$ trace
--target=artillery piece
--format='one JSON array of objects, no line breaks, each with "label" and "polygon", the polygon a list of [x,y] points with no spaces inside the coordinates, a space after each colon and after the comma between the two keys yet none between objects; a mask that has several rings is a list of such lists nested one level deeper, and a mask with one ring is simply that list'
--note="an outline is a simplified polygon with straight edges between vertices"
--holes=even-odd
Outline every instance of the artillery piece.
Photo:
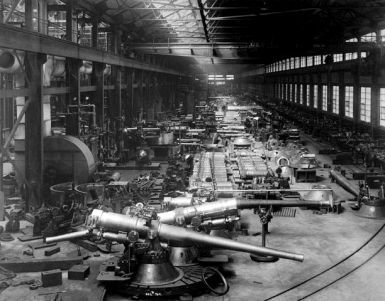
[{"label": "artillery piece", "polygon": [[[170,224],[176,224],[180,226],[187,226],[199,231],[209,232],[214,229],[232,229],[235,223],[239,221],[240,217],[240,210],[245,209],[254,209],[254,212],[258,214],[262,227],[262,246],[265,247],[266,239],[266,235],[268,232],[268,225],[272,218],[272,213],[277,210],[283,207],[333,207],[333,202],[330,200],[321,199],[317,201],[305,201],[297,197],[284,200],[269,200],[232,198],[222,199],[212,202],[208,202],[196,205],[180,208],[170,211],[158,213],[158,220],[163,223]],[[195,254],[194,247],[185,243],[182,245],[173,245],[171,242],[170,246],[172,255],[170,258],[173,263],[192,263],[193,259],[190,254]],[[278,260],[278,257],[261,255],[250,254],[251,260],[267,262]],[[179,251],[177,253],[174,248]],[[330,189],[325,189],[326,192]]]},{"label": "artillery piece", "polygon": [[[114,290],[131,295],[140,296],[155,297],[177,295],[189,292],[200,291],[206,287],[218,294],[223,294],[229,289],[224,278],[215,268],[204,268],[196,264],[176,267],[170,263],[167,250],[159,242],[180,243],[225,249],[258,255],[273,256],[298,261],[303,261],[303,255],[269,248],[261,247],[192,231],[188,229],[162,223],[157,218],[155,213],[144,216],[126,215],[95,209],[88,218],[86,224],[87,229],[77,232],[46,238],[45,242],[50,243],[94,236],[122,243],[126,246],[123,256],[117,260],[111,260],[103,264],[98,279]],[[213,281],[219,274],[225,288],[220,292],[213,290]],[[144,243],[139,238],[145,239]]]},{"label": "artillery piece", "polygon": [[374,189],[370,190],[366,182],[361,182],[358,186],[352,183],[345,178],[339,171],[335,170],[330,170],[330,176],[333,182],[334,181],[355,197],[356,204],[350,208],[356,211],[356,215],[360,217],[374,219],[385,219],[385,200],[384,183],[381,183],[379,189]]}]

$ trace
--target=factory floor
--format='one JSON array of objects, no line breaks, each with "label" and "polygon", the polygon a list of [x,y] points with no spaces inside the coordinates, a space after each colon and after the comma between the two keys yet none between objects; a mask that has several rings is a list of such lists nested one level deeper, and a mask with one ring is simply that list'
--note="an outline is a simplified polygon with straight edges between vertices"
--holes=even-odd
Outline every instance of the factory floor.
[{"label": "factory floor", "polygon": [[[223,250],[214,252],[229,255],[230,262],[224,266],[226,277],[231,289],[226,295],[218,297],[211,294],[205,294],[193,299],[198,301],[233,300],[333,300],[385,300],[385,286],[382,281],[385,277],[385,252],[383,244],[385,240],[385,230],[380,231],[377,235],[379,241],[362,248],[364,252],[346,259],[350,255],[360,248],[384,225],[385,221],[368,219],[357,217],[347,203],[343,203],[344,211],[340,214],[331,213],[318,215],[311,210],[296,209],[295,218],[287,217],[274,217],[269,226],[270,233],[267,237],[267,247],[304,254],[305,258],[303,263],[282,259],[273,263],[259,263],[251,261],[248,254]],[[27,285],[11,286],[0,293],[0,300],[53,300],[54,295],[41,295],[46,292],[86,290],[91,295],[94,287],[79,281],[64,281],[64,285],[47,289],[41,288],[31,291]],[[242,221],[248,225],[249,236],[237,234],[233,239],[252,244],[260,245],[262,237],[253,235],[261,230],[259,219],[251,210],[242,210]],[[321,168],[317,170],[318,182],[330,186],[334,191],[336,197],[342,200],[348,200],[354,197],[336,184],[330,182],[328,169]],[[22,252],[26,247],[26,243],[15,240],[7,243],[2,243],[0,250],[0,257],[14,257],[23,258]],[[295,286],[343,260],[343,264],[327,279],[330,274],[326,274],[317,281],[310,281],[283,294],[277,295]],[[58,257],[77,250],[70,242],[59,243],[63,253],[51,256]],[[304,137],[309,150],[317,154],[321,145],[309,137]],[[114,301],[131,300],[126,297],[107,292],[104,300]],[[40,278],[40,273],[18,274],[14,281],[23,279]],[[121,171],[122,180],[127,180],[137,176],[138,171]],[[332,157],[325,155],[316,155],[322,165],[331,163]],[[97,257],[91,256],[89,261],[100,262],[106,259],[111,255],[101,254]],[[293,183],[292,188],[309,188],[315,183]],[[36,250],[35,258],[44,257],[43,250]],[[347,275],[346,273],[356,267],[359,267]],[[162,171],[167,167],[162,163]],[[63,279],[67,273],[63,271]],[[319,287],[326,287],[318,291]],[[336,283],[332,282],[340,278]]]}]

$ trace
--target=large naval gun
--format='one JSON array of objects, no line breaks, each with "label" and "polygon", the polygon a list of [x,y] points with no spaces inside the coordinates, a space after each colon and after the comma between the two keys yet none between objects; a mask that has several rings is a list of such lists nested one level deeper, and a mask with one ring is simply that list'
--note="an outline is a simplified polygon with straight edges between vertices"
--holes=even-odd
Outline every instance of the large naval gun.
[{"label": "large naval gun", "polygon": [[[186,293],[202,292],[207,289],[218,294],[224,294],[228,289],[225,279],[217,269],[204,267],[197,264],[178,266],[172,265],[169,259],[168,248],[164,247],[164,243],[171,244],[185,243],[203,247],[224,249],[264,256],[272,256],[297,261],[303,261],[304,255],[280,250],[262,247],[194,231],[186,228],[167,224],[161,222],[155,212],[145,215],[124,215],[95,209],[88,218],[86,224],[86,229],[76,232],[53,237],[46,237],[45,242],[50,243],[85,238],[96,237],[119,242],[125,244],[125,250],[122,256],[104,264],[97,279],[114,291],[136,296],[156,297],[178,295]],[[217,283],[218,275],[220,275],[218,282],[223,282],[222,291],[216,291],[214,288]]]}]

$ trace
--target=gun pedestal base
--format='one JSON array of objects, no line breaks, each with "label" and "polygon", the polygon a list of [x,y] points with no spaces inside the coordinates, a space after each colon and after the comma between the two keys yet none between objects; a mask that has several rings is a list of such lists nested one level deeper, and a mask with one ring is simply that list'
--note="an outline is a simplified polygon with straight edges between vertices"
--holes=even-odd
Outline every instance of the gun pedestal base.
[{"label": "gun pedestal base", "polygon": [[[271,218],[264,216],[270,214],[270,212],[268,211],[264,214],[260,213],[260,217],[262,222],[262,230],[261,234],[262,242],[262,247],[265,247],[266,245],[266,236],[269,232],[268,231],[268,225],[271,219]],[[279,258],[275,256],[265,256],[249,254],[252,261],[259,262],[275,262],[279,260]]]},{"label": "gun pedestal base", "polygon": [[158,284],[155,280],[152,284],[147,283],[133,282],[134,278],[117,276],[111,271],[114,264],[117,264],[117,258],[114,263],[110,261],[102,266],[97,280],[101,281],[106,287],[107,290],[124,295],[146,298],[151,297],[162,297],[182,295],[188,293],[192,295],[198,292],[207,291],[207,287],[203,280],[203,274],[206,281],[212,284],[216,282],[216,272],[209,270],[205,270],[205,267],[196,264],[194,265],[175,267],[169,266],[177,271],[178,276],[173,280],[163,281],[160,278]]}]

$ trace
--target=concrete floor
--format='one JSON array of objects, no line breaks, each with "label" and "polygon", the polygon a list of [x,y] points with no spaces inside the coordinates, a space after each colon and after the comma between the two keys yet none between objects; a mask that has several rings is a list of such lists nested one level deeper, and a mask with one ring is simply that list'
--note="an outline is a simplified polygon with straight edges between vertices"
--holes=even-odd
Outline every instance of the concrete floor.
[{"label": "concrete floor", "polygon": [[[223,250],[215,252],[229,255],[230,263],[225,266],[228,281],[231,288],[227,295],[220,297],[207,294],[193,299],[198,301],[225,300],[264,300],[289,288],[309,278],[346,257],[360,247],[383,225],[385,221],[364,219],[356,216],[345,202],[343,214],[336,214],[316,215],[310,210],[297,209],[296,218],[274,217],[269,227],[270,233],[267,238],[267,246],[270,247],[305,254],[305,261],[301,263],[282,259],[274,263],[258,263],[251,261],[248,254]],[[369,262],[348,276],[305,300],[385,300],[385,286],[382,281],[385,277],[385,252],[383,249]],[[38,296],[43,291],[30,291],[26,285],[8,288],[0,294],[0,300],[53,300],[48,296]],[[332,187],[337,197],[343,200],[348,200],[353,197],[328,178],[328,169],[320,169],[316,172],[321,182]],[[10,243],[3,243],[0,252],[2,258],[11,256],[23,258],[22,251],[26,247],[16,240]],[[249,234],[258,233],[261,229],[258,217],[249,210],[243,210],[242,215],[242,220],[249,225]],[[311,292],[315,287],[307,287],[297,290],[290,295],[272,300],[297,300]],[[252,235],[246,236],[240,235],[233,239],[243,242],[260,245],[261,237]],[[85,285],[81,282],[54,288],[56,291],[78,289]],[[306,138],[308,142],[306,146],[313,152],[318,153],[319,144]],[[105,300],[130,300],[125,297],[108,293]],[[310,188],[314,183],[293,183],[292,188]],[[132,178],[136,173],[132,171],[122,171],[122,180]],[[322,163],[331,163],[332,157],[324,155],[316,155]],[[17,279],[28,277],[35,277],[40,278],[39,273],[18,274]],[[68,252],[77,248],[66,242],[59,245]],[[91,257],[92,262],[105,260],[109,255],[103,255],[99,257]],[[358,259],[357,264],[364,261],[364,257]],[[43,256],[40,250],[34,256]],[[385,235],[383,230],[380,235]]]}]

